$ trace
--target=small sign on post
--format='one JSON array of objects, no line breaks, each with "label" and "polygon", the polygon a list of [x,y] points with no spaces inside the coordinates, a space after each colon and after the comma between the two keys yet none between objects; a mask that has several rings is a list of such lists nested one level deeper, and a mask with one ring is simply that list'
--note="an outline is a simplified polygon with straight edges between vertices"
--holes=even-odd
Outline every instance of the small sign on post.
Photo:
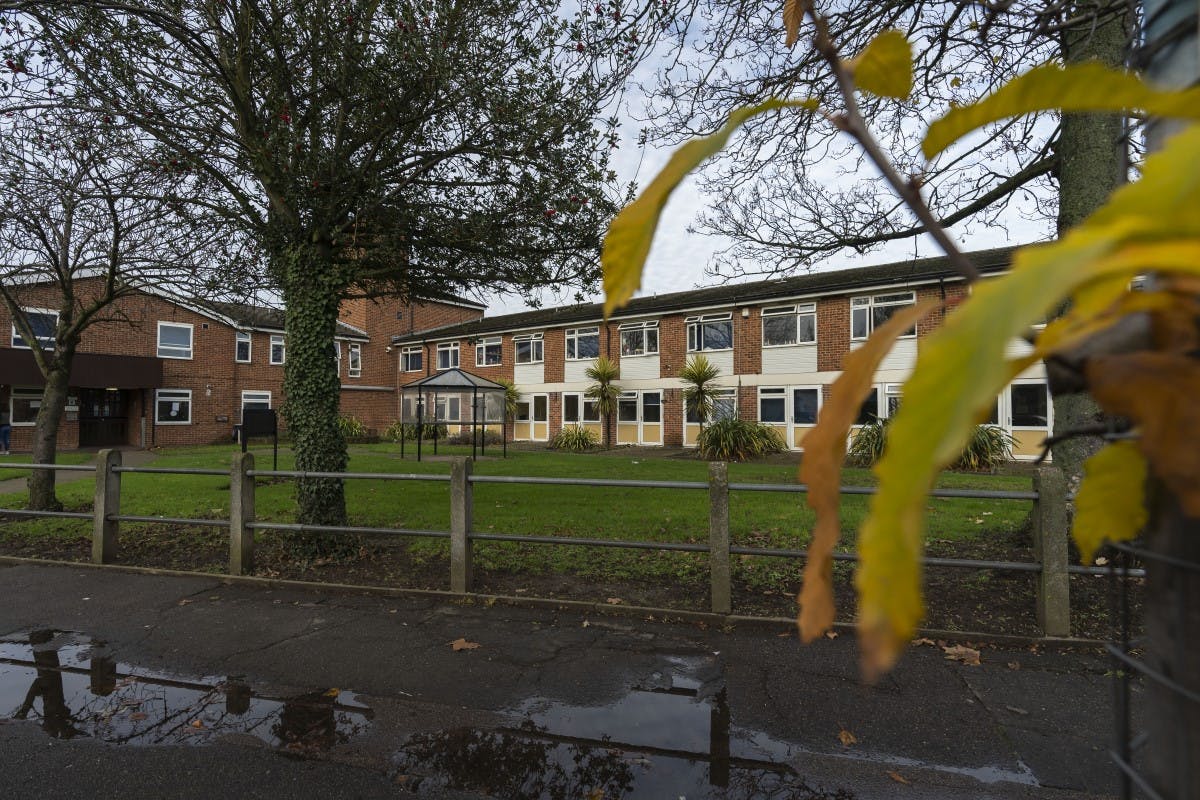
[{"label": "small sign on post", "polygon": [[247,452],[247,444],[250,437],[255,436],[271,436],[273,440],[273,470],[278,471],[278,437],[277,412],[273,409],[252,409],[248,408],[243,410],[242,424],[240,429],[242,453]]}]

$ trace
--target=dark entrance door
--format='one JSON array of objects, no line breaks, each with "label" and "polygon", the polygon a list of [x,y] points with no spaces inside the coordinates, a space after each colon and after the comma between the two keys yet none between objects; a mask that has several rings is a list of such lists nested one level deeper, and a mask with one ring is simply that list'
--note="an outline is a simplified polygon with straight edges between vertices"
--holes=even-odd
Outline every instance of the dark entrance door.
[{"label": "dark entrance door", "polygon": [[128,439],[128,393],[121,390],[93,389],[79,389],[79,397],[80,447],[101,447],[127,444]]}]

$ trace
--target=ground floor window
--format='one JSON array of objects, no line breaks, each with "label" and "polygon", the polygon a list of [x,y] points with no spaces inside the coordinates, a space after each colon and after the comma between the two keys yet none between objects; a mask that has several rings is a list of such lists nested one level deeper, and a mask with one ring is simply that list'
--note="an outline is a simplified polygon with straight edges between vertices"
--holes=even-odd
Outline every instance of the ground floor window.
[{"label": "ground floor window", "polygon": [[156,424],[191,424],[191,416],[192,394],[191,390],[167,389],[161,389],[156,391],[155,416]]},{"label": "ground floor window", "polygon": [[241,411],[244,413],[247,409],[254,410],[267,410],[271,408],[271,391],[242,391]]},{"label": "ground floor window", "polygon": [[37,416],[41,403],[42,394],[41,390],[30,388],[25,389],[19,388],[14,388],[11,393],[10,402],[10,416],[11,424],[15,426],[35,424]]},{"label": "ground floor window", "polygon": [[600,423],[600,415],[594,400],[589,398],[582,394],[563,394],[563,424]]},{"label": "ground floor window", "polygon": [[1011,427],[1019,427],[1046,428],[1049,422],[1049,399],[1046,384],[1038,381],[1038,383],[1015,383],[1010,386],[1011,408]]},{"label": "ground floor window", "polygon": [[[706,422],[711,422],[723,419],[737,418],[737,389],[732,387],[718,390],[713,400],[712,409]],[[701,422],[698,415],[691,409],[687,409],[685,400],[686,418],[687,424],[697,424]]]}]

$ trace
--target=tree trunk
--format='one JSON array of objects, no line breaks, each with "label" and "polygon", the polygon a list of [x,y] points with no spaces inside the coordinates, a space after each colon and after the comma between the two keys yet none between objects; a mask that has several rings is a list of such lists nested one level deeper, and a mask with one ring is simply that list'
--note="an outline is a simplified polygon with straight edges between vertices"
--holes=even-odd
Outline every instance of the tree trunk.
[{"label": "tree trunk", "polygon": [[[1059,195],[1058,232],[1060,236],[1080,222],[1101,206],[1112,192],[1126,180],[1127,158],[1122,117],[1110,114],[1063,114],[1057,147],[1060,160],[1058,175]],[[1122,66],[1131,35],[1129,18],[1118,16],[1097,26],[1090,20],[1063,35],[1062,52],[1067,63],[1097,60],[1114,67]],[[1089,394],[1054,394],[1054,434],[1093,425],[1104,416]],[[1103,440],[1096,436],[1080,436],[1065,439],[1053,447],[1053,459],[1067,477],[1073,494],[1082,472],[1082,463],[1101,448]]]},{"label": "tree trunk", "polygon": [[[283,413],[293,445],[297,471],[344,472],[348,462],[345,439],[338,425],[340,386],[333,350],[339,304],[345,289],[333,263],[332,248],[324,244],[293,246],[282,255],[281,271],[287,340],[286,348]],[[297,481],[297,518],[301,524],[345,525],[346,513],[343,483],[337,479],[304,478]],[[314,537],[303,537],[316,555],[343,548],[329,545],[339,540],[333,535],[321,534]]]},{"label": "tree trunk", "polygon": [[[73,352],[60,354],[51,361],[50,370],[45,376],[46,381],[36,419],[32,452],[33,463],[56,463],[57,439],[60,422],[67,399],[70,368]],[[29,509],[60,511],[62,507],[55,494],[56,472],[52,470],[33,470],[28,480],[29,492]]]}]

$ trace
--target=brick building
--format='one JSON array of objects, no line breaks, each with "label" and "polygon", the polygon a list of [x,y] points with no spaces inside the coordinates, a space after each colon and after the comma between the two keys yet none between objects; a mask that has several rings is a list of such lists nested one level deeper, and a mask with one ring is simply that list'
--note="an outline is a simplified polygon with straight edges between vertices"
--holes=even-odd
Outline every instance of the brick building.
[{"label": "brick building", "polygon": [[[149,447],[230,441],[244,408],[279,408],[284,398],[282,388],[287,349],[282,311],[258,306],[186,299],[152,289],[121,296],[84,334],[73,363],[68,403],[60,428],[59,445],[62,449],[118,445]],[[357,299],[343,303],[333,353],[342,382],[341,407],[373,429],[383,430],[397,418],[396,360],[391,353],[390,336],[481,318],[485,306],[452,296],[433,301],[405,303],[395,299]],[[0,329],[11,334],[0,341],[0,402],[11,414],[14,450],[29,450],[43,381],[30,350],[15,329],[6,310],[0,306]],[[52,344],[58,300],[54,286],[29,286],[23,290],[22,305]],[[76,283],[76,293],[87,295],[87,280]]]},{"label": "brick building", "polygon": [[[680,371],[689,356],[702,353],[719,368],[722,392],[714,415],[734,415],[774,425],[793,449],[799,449],[840,371],[844,357],[895,311],[926,297],[961,298],[968,290],[943,257],[890,264],[636,298],[606,322],[600,304],[584,304],[466,320],[457,324],[396,335],[391,339],[399,357],[399,383],[403,385],[440,369],[459,367],[489,379],[506,378],[517,384],[521,397],[511,436],[517,440],[546,441],[565,425],[584,425],[600,431],[602,422],[584,393],[590,384],[583,372],[601,354],[619,364],[622,394],[612,439],[619,444],[691,446],[700,429],[699,420],[685,418]],[[1052,409],[1041,364],[1020,375],[998,398],[992,420],[1014,434],[1017,458],[1033,458],[1052,425]],[[921,339],[941,322],[940,312],[923,321],[910,335],[901,337],[876,374],[874,389],[860,419],[889,416],[901,401],[901,387],[914,365]],[[1011,249],[974,252],[973,260],[985,274],[997,274],[1009,267]],[[470,409],[460,409],[444,419],[452,424]],[[1015,351],[1028,346],[1016,341],[1009,346]]]}]

